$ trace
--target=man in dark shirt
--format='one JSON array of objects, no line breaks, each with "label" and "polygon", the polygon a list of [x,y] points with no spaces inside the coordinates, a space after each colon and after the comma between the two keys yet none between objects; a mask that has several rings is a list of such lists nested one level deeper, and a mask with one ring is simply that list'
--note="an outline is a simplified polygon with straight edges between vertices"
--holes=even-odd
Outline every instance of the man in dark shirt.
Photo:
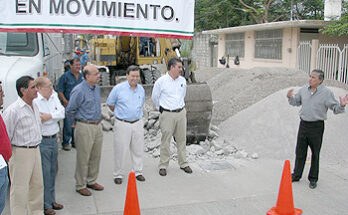
[{"label": "man in dark shirt", "polygon": [[348,102],[348,94],[344,97],[339,99],[339,102],[336,100],[331,90],[326,87],[322,83],[324,79],[324,72],[320,70],[313,70],[310,75],[309,84],[303,87],[294,95],[293,93],[293,89],[290,89],[287,94],[289,104],[295,106],[302,106],[299,114],[301,120],[298,132],[296,151],[296,158],[294,170],[292,177],[292,182],[299,181],[302,176],[303,171],[307,154],[308,147],[310,147],[312,154],[310,171],[308,177],[310,182],[309,186],[312,190],[316,188],[319,174],[319,160],[320,152],[324,130],[324,122],[327,118],[327,110],[329,109],[333,110],[334,114],[343,113],[345,109],[345,106]]},{"label": "man in dark shirt", "polygon": [[[77,85],[82,82],[83,78],[81,73],[80,72],[80,59],[71,59],[70,66],[70,71],[65,72],[61,77],[57,86],[57,89],[58,95],[65,109],[68,104],[70,98],[70,94],[73,88]],[[65,118],[64,120],[63,135],[63,139],[62,146],[64,150],[69,151],[71,148],[72,145],[74,148],[74,129],[72,128],[73,124],[72,123],[69,119]]]}]

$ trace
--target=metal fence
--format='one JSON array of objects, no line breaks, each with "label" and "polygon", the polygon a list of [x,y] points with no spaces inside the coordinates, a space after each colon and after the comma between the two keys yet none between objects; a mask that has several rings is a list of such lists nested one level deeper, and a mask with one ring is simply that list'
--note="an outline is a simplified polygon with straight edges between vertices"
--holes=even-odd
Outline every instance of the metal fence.
[{"label": "metal fence", "polygon": [[311,42],[309,41],[301,41],[298,47],[298,54],[297,69],[307,74],[310,74],[311,56],[311,47],[312,49]]},{"label": "metal fence", "polygon": [[[316,54],[316,69],[323,70],[325,74],[325,78],[328,79],[337,80],[343,83],[348,84],[348,44],[345,44],[342,51],[337,44],[320,44]],[[304,72],[308,75],[310,72],[310,67],[312,59],[311,58],[311,53],[312,47],[310,41],[301,41],[298,47],[298,54],[297,69]]]},{"label": "metal fence", "polygon": [[340,73],[339,69],[341,54],[340,48],[335,44],[320,44],[316,55],[317,59],[316,64],[316,68],[321,70],[325,72],[325,78],[328,79],[338,80],[338,74]]},{"label": "metal fence", "polygon": [[343,83],[348,84],[348,44],[345,44],[343,50],[341,52],[341,58],[339,66],[339,69],[338,80]]}]

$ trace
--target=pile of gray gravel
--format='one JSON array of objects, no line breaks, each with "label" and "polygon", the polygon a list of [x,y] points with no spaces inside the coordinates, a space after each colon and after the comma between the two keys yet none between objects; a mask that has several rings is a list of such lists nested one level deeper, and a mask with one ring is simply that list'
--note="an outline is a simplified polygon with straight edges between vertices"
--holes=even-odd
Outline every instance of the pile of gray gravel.
[{"label": "pile of gray gravel", "polygon": [[[204,68],[196,71],[195,73],[197,81],[206,81],[211,88],[213,100],[213,115],[212,124],[217,125],[244,109],[272,94],[283,89],[295,86],[302,86],[308,82],[308,75],[295,69],[283,68],[259,68],[248,69],[216,68]],[[348,89],[347,86],[336,81],[330,80],[325,80],[325,84],[329,86],[333,86],[341,88]]]}]

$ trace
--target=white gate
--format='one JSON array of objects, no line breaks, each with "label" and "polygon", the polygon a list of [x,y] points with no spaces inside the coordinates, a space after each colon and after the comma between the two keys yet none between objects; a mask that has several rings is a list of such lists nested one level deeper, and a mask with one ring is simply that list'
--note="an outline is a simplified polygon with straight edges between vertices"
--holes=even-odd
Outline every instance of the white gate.
[{"label": "white gate", "polygon": [[338,80],[339,73],[339,69],[341,54],[341,52],[337,44],[320,44],[317,54],[316,69],[319,69],[325,72],[325,78],[330,79]]},{"label": "white gate", "polygon": [[338,80],[343,83],[348,84],[348,73],[348,44],[345,44],[343,50],[341,52],[341,57],[340,61],[339,68]]},{"label": "white gate", "polygon": [[310,74],[311,56],[311,47],[312,49],[311,42],[309,41],[301,41],[298,47],[298,54],[297,69],[306,73],[306,74]]}]

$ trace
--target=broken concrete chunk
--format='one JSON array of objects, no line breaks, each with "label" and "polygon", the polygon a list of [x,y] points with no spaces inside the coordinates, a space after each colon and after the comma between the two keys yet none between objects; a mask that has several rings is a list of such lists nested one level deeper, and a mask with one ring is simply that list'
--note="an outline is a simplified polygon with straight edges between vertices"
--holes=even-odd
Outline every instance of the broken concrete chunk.
[{"label": "broken concrete chunk", "polygon": [[150,111],[149,114],[148,118],[149,120],[154,119],[158,119],[160,115],[160,112],[158,111]]}]

